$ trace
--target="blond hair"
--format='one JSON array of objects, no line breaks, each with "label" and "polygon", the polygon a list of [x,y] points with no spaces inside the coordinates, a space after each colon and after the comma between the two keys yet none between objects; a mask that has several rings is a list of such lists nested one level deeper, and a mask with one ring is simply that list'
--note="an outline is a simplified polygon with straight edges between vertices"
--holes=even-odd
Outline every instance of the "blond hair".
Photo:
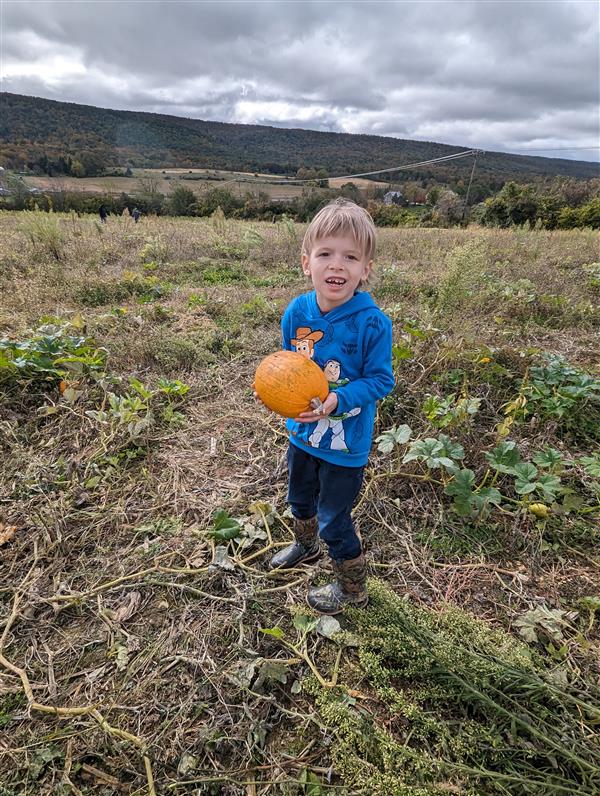
[{"label": "blond hair", "polygon": [[340,234],[345,235],[351,235],[363,254],[369,261],[374,258],[376,242],[376,232],[373,220],[369,213],[363,208],[351,201],[343,198],[339,198],[325,206],[318,212],[310,223],[305,233],[302,245],[302,254],[309,256],[317,240]]}]

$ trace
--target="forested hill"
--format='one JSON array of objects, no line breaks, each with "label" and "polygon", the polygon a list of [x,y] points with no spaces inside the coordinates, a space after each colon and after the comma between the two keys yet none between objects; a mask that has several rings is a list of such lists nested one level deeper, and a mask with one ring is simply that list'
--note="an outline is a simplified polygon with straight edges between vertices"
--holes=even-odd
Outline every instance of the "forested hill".
[{"label": "forested hill", "polygon": [[[332,176],[367,171],[436,158],[461,151],[464,147],[369,135],[358,135],[205,121],[158,114],[112,110],[2,92],[0,96],[0,165],[12,168],[62,156],[85,160],[96,171],[117,166],[174,167],[203,167],[294,175],[300,167],[324,169]],[[525,182],[538,177],[566,176],[580,178],[598,177],[600,173],[597,163],[487,152],[477,162],[478,179],[500,185],[509,179]],[[472,161],[468,158],[406,172],[408,179],[456,180],[469,175]]]}]

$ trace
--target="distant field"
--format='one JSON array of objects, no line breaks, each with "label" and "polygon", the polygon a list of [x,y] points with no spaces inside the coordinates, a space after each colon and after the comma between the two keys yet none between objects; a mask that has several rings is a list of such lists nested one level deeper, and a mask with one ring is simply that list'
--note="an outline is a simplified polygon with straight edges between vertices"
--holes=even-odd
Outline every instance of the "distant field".
[{"label": "distant field", "polygon": [[[290,179],[289,183],[282,179],[272,175],[202,169],[135,169],[132,177],[94,177],[84,178],[36,176],[24,178],[27,184],[40,190],[56,192],[61,191],[96,193],[115,195],[122,193],[134,194],[142,190],[144,181],[151,179],[156,181],[157,190],[168,196],[178,184],[182,184],[199,195],[214,187],[226,188],[236,195],[243,195],[248,192],[254,193],[263,192],[274,198],[292,198],[302,194],[303,186]],[[387,185],[384,183],[357,178],[351,181],[362,190]],[[337,189],[350,180],[344,179],[332,179],[329,186]]]}]

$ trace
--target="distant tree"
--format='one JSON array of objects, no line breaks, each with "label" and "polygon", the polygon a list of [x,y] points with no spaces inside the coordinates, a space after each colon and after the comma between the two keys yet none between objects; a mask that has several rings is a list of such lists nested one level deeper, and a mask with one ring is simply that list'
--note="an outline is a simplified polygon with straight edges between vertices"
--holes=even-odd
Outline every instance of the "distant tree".
[{"label": "distant tree", "polygon": [[84,167],[86,175],[91,176],[100,176],[104,173],[106,166],[106,159],[102,153],[96,150],[87,150],[81,152],[78,158]]},{"label": "distant tree", "polygon": [[344,197],[352,200],[357,203],[361,203],[362,199],[360,191],[356,184],[352,182],[348,182],[343,184],[340,188],[340,194]]},{"label": "distant tree", "polygon": [[153,176],[147,176],[139,179],[139,189],[135,196],[136,203],[147,213],[160,213],[164,200],[164,194],[159,191],[159,179]]},{"label": "distant tree", "polygon": [[449,189],[441,192],[433,208],[433,219],[444,225],[452,225],[462,221],[464,210],[464,200],[453,191]]},{"label": "distant tree", "polygon": [[200,196],[197,200],[198,214],[202,216],[206,216],[211,215],[220,206],[225,216],[230,216],[235,209],[243,206],[243,200],[236,198],[230,191],[225,188],[211,188]]},{"label": "distant tree", "polygon": [[167,201],[167,210],[171,215],[182,216],[193,215],[196,208],[196,196],[192,190],[182,185],[177,185],[172,192]]},{"label": "distant tree", "polygon": [[437,186],[433,186],[429,191],[426,196],[426,201],[429,206],[434,207],[440,196],[442,192],[441,188]]},{"label": "distant tree", "polygon": [[71,176],[78,178],[82,178],[87,174],[84,167],[80,160],[72,159],[70,166],[70,172]]}]

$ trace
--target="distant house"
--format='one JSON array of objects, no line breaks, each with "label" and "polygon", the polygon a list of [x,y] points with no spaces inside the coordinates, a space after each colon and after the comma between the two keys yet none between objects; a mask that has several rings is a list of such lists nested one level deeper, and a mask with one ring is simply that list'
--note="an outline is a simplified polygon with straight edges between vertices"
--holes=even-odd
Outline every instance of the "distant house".
[{"label": "distant house", "polygon": [[398,191],[389,191],[384,194],[383,201],[385,205],[401,204],[404,198],[402,192]]}]

